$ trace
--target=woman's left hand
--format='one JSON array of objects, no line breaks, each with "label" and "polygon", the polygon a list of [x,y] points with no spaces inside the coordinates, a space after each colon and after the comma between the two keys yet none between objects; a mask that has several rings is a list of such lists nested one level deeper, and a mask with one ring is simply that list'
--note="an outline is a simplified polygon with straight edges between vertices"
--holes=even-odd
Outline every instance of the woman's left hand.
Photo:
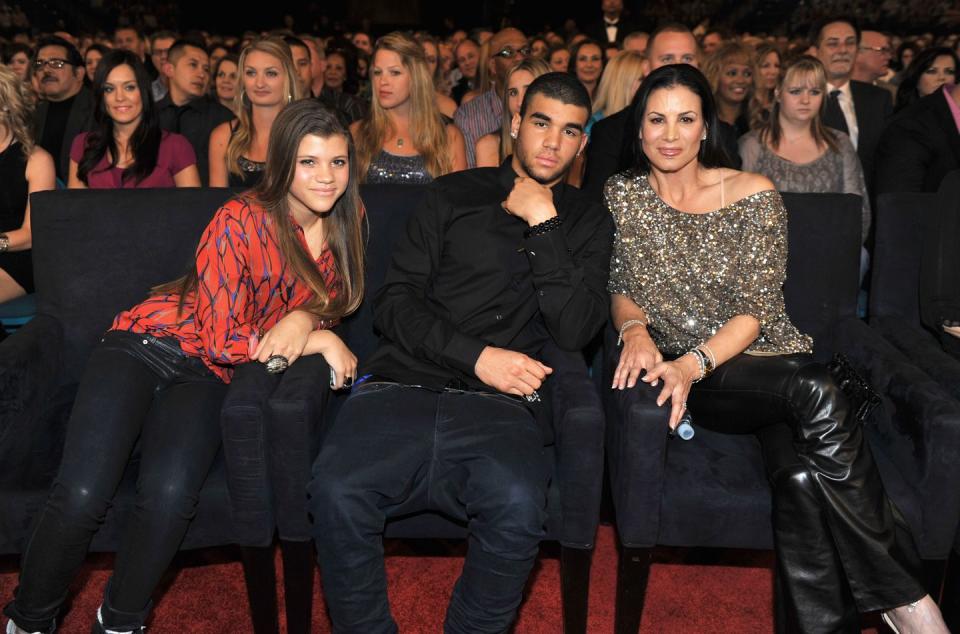
[{"label": "woman's left hand", "polygon": [[686,403],[695,373],[684,361],[689,358],[685,355],[673,361],[664,361],[659,363],[646,373],[640,380],[649,383],[659,380],[663,381],[663,387],[657,399],[657,405],[662,406],[669,400],[672,406],[670,418],[668,423],[671,430],[675,430],[686,407]]},{"label": "woman's left hand", "polygon": [[302,355],[310,334],[314,328],[314,319],[310,314],[304,311],[293,311],[276,323],[259,341],[250,353],[250,361],[266,362],[271,356],[279,355],[285,357],[291,365]]}]

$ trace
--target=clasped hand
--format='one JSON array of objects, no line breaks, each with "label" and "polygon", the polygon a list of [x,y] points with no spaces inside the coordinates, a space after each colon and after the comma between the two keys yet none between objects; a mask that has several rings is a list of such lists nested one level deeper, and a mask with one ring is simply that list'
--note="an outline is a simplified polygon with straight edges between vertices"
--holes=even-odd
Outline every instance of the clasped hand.
[{"label": "clasped hand", "polygon": [[530,227],[541,223],[557,215],[553,200],[552,190],[531,178],[523,177],[516,177],[513,188],[505,201],[500,204],[507,213],[526,221]]},{"label": "clasped hand", "polygon": [[541,387],[547,376],[553,372],[552,368],[522,353],[487,345],[481,353],[475,364],[475,375],[485,384],[503,393],[519,396],[528,396]]}]

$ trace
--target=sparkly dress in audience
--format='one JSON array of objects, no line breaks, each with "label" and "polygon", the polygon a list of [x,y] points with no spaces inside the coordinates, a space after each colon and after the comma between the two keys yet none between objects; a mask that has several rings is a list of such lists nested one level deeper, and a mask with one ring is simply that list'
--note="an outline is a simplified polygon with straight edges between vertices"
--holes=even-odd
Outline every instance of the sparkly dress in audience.
[{"label": "sparkly dress in audience", "polygon": [[408,184],[413,185],[430,183],[434,177],[427,171],[423,157],[419,155],[405,156],[392,154],[382,149],[370,164],[366,174],[365,182],[369,184]]},{"label": "sparkly dress in audience", "polygon": [[[255,161],[241,155],[237,159],[236,163],[239,170],[239,174],[231,170],[228,174],[228,186],[234,188],[253,188],[260,182],[266,163],[265,161]],[[235,121],[231,126],[231,138],[235,135],[237,125]]]}]

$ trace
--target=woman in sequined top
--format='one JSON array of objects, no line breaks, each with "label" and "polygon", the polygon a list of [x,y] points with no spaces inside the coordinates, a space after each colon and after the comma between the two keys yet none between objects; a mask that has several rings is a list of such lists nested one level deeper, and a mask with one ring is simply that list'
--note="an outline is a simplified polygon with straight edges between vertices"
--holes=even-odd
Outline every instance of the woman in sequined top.
[{"label": "woman in sequined top", "polygon": [[[802,631],[843,631],[860,611],[880,610],[898,626],[946,633],[938,608],[912,573],[919,561],[909,535],[893,523],[895,515],[850,407],[828,372],[811,358],[811,340],[798,331],[785,312],[782,290],[786,263],[786,210],[768,178],[725,168],[719,153],[716,110],[708,83],[700,72],[689,65],[672,65],[655,70],[642,83],[633,114],[638,129],[636,169],[613,176],[605,187],[605,200],[617,224],[609,287],[614,325],[621,333],[623,348],[613,372],[613,386],[624,407],[667,405],[662,418],[673,430],[689,404],[695,424],[724,433],[755,433],[763,439],[778,436],[767,431],[788,425],[789,431],[766,465],[778,507],[796,509],[792,517],[774,516],[776,551]],[[853,590],[856,608],[843,601],[845,584]],[[835,548],[843,566],[831,564]]]},{"label": "woman in sequined top", "polygon": [[360,173],[365,183],[425,184],[444,174],[467,169],[464,136],[453,124],[445,122],[436,104],[434,87],[423,48],[414,40],[397,31],[379,38],[375,47],[370,70],[372,89],[371,107],[366,117],[351,124],[350,129],[356,144]]},{"label": "woman in sequined top", "polygon": [[288,104],[301,98],[299,82],[290,47],[281,38],[267,37],[252,42],[241,53],[238,65],[241,77],[236,90],[234,110],[238,115],[236,119],[219,125],[210,135],[209,163],[210,187],[253,187],[260,181],[264,169],[272,125],[278,115]]},{"label": "woman in sequined top", "polygon": [[[284,366],[294,364],[304,355],[320,355],[336,373],[335,389],[356,373],[356,358],[329,326],[358,307],[363,291],[363,231],[352,144],[335,113],[312,99],[292,105],[276,119],[263,181],[254,191],[223,204],[203,233],[196,252],[196,264],[184,278],[161,286],[143,303],[119,314],[89,359],[71,412],[60,470],[23,554],[19,587],[14,600],[3,610],[11,619],[6,632],[53,632],[55,619],[91,541],[107,513],[134,449],[140,447],[136,497],[93,630],[142,633],[151,608],[151,595],[181,543],[196,509],[199,491],[221,446],[221,405],[236,365],[270,361],[282,354]],[[274,450],[270,442],[258,445],[262,452],[244,453],[237,465],[227,460],[232,504],[252,503],[234,498],[236,470]],[[306,497],[301,493],[303,517],[306,524]]]}]

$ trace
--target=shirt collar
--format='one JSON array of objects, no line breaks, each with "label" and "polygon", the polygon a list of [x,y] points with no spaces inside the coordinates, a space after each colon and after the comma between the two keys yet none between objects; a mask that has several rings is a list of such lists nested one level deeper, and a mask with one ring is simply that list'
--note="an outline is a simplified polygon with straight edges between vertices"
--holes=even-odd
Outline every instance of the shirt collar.
[{"label": "shirt collar", "polygon": [[836,86],[832,84],[828,84],[829,89],[828,93],[832,92],[835,90],[839,90],[842,95],[848,100],[848,102],[852,103],[852,98],[851,83],[849,80],[841,86]]}]

